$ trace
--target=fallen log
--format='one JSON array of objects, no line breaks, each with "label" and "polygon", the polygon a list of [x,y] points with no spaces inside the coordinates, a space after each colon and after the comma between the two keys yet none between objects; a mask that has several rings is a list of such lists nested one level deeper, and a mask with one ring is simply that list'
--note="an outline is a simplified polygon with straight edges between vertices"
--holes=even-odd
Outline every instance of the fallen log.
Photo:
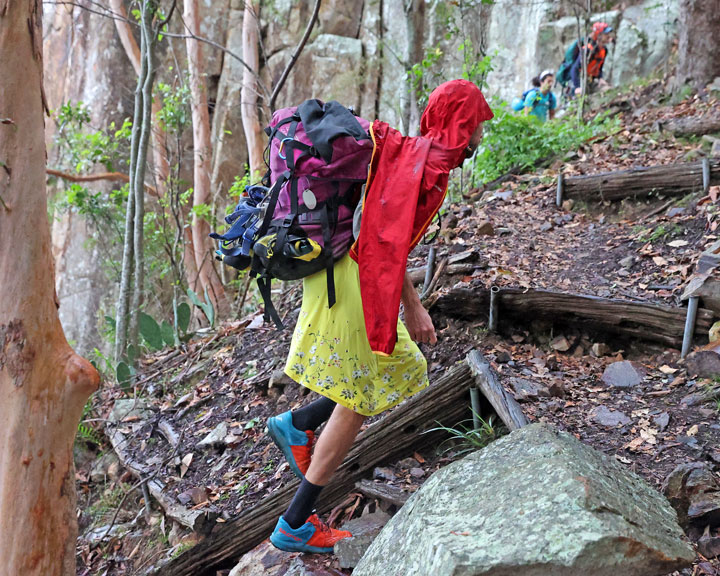
[{"label": "fallen log", "polygon": [[[563,177],[563,198],[609,201],[632,197],[648,196],[653,193],[668,196],[677,196],[703,191],[703,169],[702,162],[694,162],[659,166],[633,168],[626,170],[569,177]],[[720,184],[720,160],[714,158],[710,163],[710,185]]]},{"label": "fallen log", "polygon": [[[218,514],[205,511],[189,509],[179,504],[173,496],[167,493],[165,484],[157,478],[152,478],[146,482],[150,494],[163,509],[166,516],[197,533],[204,534],[210,531],[214,525]],[[152,468],[134,459],[125,448],[128,444],[126,435],[115,429],[108,428],[106,434],[121,464],[139,480],[152,476]]]},{"label": "fallen log", "polygon": [[478,386],[509,430],[513,431],[529,424],[526,416],[517,402],[503,387],[498,380],[497,376],[484,356],[476,350],[472,350],[467,357],[467,362],[474,376]]},{"label": "fallen log", "polygon": [[[380,463],[402,457],[438,440],[444,434],[439,431],[423,434],[425,430],[436,427],[438,422],[452,427],[468,416],[469,387],[473,385],[473,378],[468,363],[463,363],[451,369],[434,384],[414,396],[382,419],[374,423],[359,435],[352,449],[328,486],[323,489],[317,506],[320,513],[329,510],[341,502],[367,472]],[[207,538],[151,573],[157,576],[198,576],[208,573],[220,563],[240,556],[256,546],[269,536],[279,516],[287,507],[297,488],[298,480],[293,480],[240,516],[225,523],[218,523]]]},{"label": "fallen log", "polygon": [[714,113],[705,113],[707,114],[682,117],[671,120],[666,123],[660,124],[662,129],[670,132],[674,135],[683,137],[692,136],[700,136],[716,132],[720,132],[720,114]]},{"label": "fallen log", "polygon": [[[509,316],[514,320],[529,321],[537,317],[565,323],[581,322],[586,326],[609,332],[679,347],[682,343],[686,314],[686,308],[674,307],[542,290],[526,290],[502,288],[499,295],[499,318],[502,327],[504,316]],[[476,317],[487,317],[489,309],[489,290],[483,289],[455,288],[445,294],[441,295],[431,309],[450,316],[467,318]],[[714,312],[699,308],[695,328],[695,336],[706,336],[713,322]]]}]

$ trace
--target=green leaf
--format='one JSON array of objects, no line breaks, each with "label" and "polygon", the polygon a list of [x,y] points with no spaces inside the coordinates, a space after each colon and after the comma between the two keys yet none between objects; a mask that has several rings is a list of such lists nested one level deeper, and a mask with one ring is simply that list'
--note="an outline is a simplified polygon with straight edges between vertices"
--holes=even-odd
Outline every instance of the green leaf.
[{"label": "green leaf", "polygon": [[200,301],[198,296],[192,289],[188,288],[187,292],[188,296],[193,304],[198,307],[201,307],[202,305],[201,301]]},{"label": "green leaf", "polygon": [[205,302],[203,308],[205,314],[211,327],[214,327],[215,315],[215,310],[211,300],[208,293],[207,286],[204,291]]},{"label": "green leaf", "polygon": [[191,315],[191,311],[190,307],[187,303],[183,302],[178,305],[177,310],[177,320],[178,330],[184,333],[188,331]]},{"label": "green leaf", "polygon": [[121,387],[125,387],[129,384],[131,377],[131,371],[129,366],[125,362],[121,361],[117,364],[115,371],[118,383]]},{"label": "green leaf", "polygon": [[167,321],[163,320],[160,328],[163,340],[167,346],[172,347],[175,345],[175,336],[173,326],[168,323]]},{"label": "green leaf", "polygon": [[138,358],[137,349],[131,344],[127,346],[126,357],[128,361],[131,365],[134,365],[135,361]]},{"label": "green leaf", "polygon": [[153,317],[143,312],[140,312],[139,323],[139,327],[140,333],[148,345],[155,350],[159,350],[163,348],[163,339],[160,327]]}]

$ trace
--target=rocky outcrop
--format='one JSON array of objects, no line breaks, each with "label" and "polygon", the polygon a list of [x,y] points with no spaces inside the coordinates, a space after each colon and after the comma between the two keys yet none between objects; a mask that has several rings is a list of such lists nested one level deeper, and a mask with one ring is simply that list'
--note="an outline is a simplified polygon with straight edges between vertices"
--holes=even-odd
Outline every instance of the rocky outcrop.
[{"label": "rocky outcrop", "polygon": [[683,541],[675,512],[661,495],[617,462],[581,443],[569,434],[558,432],[545,425],[535,424],[520,429],[434,474],[386,526],[371,546],[353,573],[357,576],[389,575],[444,576],[458,575],[529,576],[647,576],[665,574],[689,565],[695,556],[691,547]]}]

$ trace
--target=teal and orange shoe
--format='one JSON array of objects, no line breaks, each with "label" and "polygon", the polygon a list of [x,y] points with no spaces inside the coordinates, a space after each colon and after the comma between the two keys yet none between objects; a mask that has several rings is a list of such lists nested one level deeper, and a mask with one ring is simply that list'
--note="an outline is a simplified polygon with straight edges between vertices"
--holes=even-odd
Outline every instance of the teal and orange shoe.
[{"label": "teal and orange shoe", "polygon": [[299,430],[293,426],[291,412],[287,412],[270,418],[267,422],[268,432],[274,442],[283,453],[291,469],[302,480],[311,462],[311,453],[314,440],[314,432],[309,430],[305,431]]},{"label": "teal and orange shoe", "polygon": [[270,539],[271,543],[277,548],[284,551],[293,552],[328,553],[333,551],[334,544],[340,540],[352,536],[351,532],[331,529],[328,525],[321,521],[317,515],[313,514],[308,519],[306,523],[296,529],[292,529],[281,515]]}]

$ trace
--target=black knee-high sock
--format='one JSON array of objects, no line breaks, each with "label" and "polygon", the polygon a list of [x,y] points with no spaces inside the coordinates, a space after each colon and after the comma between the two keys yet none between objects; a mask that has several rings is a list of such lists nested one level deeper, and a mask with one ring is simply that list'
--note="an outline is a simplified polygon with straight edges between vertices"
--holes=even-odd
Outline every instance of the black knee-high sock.
[{"label": "black knee-high sock", "polygon": [[303,525],[311,514],[313,510],[318,496],[323,487],[318,485],[313,484],[303,478],[297,491],[287,510],[282,516],[292,529],[296,529]]},{"label": "black knee-high sock", "polygon": [[292,423],[295,428],[302,431],[311,430],[313,431],[329,419],[336,405],[335,402],[326,397],[322,397],[291,413]]}]

